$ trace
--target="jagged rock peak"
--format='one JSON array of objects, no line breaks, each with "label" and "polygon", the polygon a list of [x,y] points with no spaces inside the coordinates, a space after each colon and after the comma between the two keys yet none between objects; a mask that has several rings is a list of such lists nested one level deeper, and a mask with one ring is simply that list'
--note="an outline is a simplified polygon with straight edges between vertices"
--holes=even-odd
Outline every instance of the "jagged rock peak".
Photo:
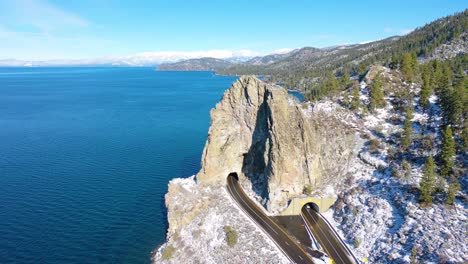
[{"label": "jagged rock peak", "polygon": [[264,116],[268,99],[278,101],[282,101],[287,102],[287,92],[282,88],[267,84],[261,81],[257,77],[250,75],[245,76],[241,76],[225,93],[222,99],[210,113],[211,119],[211,123],[205,148],[202,159],[202,168],[197,177],[198,181],[203,184],[208,183],[224,183],[228,173],[233,172],[241,173],[245,154],[247,154],[252,143],[252,138],[257,125],[260,121],[257,117],[260,111]]},{"label": "jagged rock peak", "polygon": [[197,181],[203,185],[225,185],[227,175],[231,172],[238,172],[242,184],[247,188],[251,188],[262,200],[268,210],[277,211],[285,207],[289,198],[302,194],[304,185],[308,184],[318,187],[331,176],[339,177],[343,170],[341,164],[345,164],[351,150],[352,141],[338,119],[317,115],[311,108],[310,104],[301,104],[282,87],[265,83],[253,76],[241,76],[225,93],[222,99],[211,112],[211,125],[202,158],[202,167],[197,176]]}]

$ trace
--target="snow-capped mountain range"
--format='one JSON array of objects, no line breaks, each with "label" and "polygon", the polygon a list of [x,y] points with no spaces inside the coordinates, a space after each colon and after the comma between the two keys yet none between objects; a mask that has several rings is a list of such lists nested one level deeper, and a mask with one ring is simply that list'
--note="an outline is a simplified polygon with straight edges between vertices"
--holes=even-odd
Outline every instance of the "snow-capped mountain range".
[{"label": "snow-capped mountain range", "polygon": [[144,52],[126,56],[104,57],[88,59],[73,59],[69,60],[65,59],[55,60],[29,60],[7,59],[0,59],[0,66],[15,66],[19,67],[24,66],[96,66],[155,66],[164,63],[178,62],[184,60],[208,57],[227,60],[234,62],[243,62],[260,55],[265,55],[261,53],[249,50],[239,50],[235,51],[227,50],[211,50],[209,51],[175,52]]}]

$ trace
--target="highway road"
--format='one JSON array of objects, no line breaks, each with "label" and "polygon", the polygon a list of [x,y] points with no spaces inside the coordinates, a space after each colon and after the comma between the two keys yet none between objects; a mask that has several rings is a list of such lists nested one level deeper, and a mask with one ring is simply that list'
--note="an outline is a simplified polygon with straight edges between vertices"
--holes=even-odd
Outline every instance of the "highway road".
[{"label": "highway road", "polygon": [[359,263],[358,261],[333,229],[327,222],[325,218],[317,211],[315,207],[316,205],[312,203],[308,203],[302,207],[301,213],[307,227],[312,233],[319,243],[324,249],[334,263],[353,264]]},{"label": "highway road", "polygon": [[291,262],[300,264],[304,263],[314,263],[311,257],[277,224],[268,216],[252,201],[247,196],[238,182],[238,177],[236,173],[231,173],[227,178],[227,189],[232,197],[243,211],[264,230],[264,231],[275,243],[289,259]]}]

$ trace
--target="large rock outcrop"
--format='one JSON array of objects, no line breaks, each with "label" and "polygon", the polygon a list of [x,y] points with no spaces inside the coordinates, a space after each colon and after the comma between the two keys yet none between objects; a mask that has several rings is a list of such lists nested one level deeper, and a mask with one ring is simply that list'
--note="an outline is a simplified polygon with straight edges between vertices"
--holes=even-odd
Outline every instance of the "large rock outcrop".
[{"label": "large rock outcrop", "polygon": [[202,185],[224,185],[228,174],[237,171],[244,186],[249,187],[259,196],[267,209],[273,213],[285,207],[288,199],[302,193],[305,185],[309,184],[316,188],[346,173],[346,165],[352,153],[355,136],[346,123],[339,119],[337,109],[319,109],[308,104],[301,104],[283,88],[265,83],[253,76],[243,76],[226,91],[222,99],[211,112],[212,121],[202,159],[202,167],[197,176],[198,183]]}]

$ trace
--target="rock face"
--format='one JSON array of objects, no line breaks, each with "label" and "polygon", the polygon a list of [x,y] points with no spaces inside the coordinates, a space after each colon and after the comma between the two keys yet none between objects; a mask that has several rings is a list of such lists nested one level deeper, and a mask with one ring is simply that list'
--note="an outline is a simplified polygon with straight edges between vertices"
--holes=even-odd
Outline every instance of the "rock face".
[{"label": "rock face", "polygon": [[[316,190],[322,187],[341,184],[348,169],[348,163],[357,158],[353,149],[357,144],[355,115],[331,102],[313,105],[309,103],[300,103],[283,88],[265,83],[252,76],[243,76],[226,91],[222,99],[211,112],[212,121],[202,159],[202,168],[196,177],[172,180],[165,198],[168,211],[168,223],[167,242],[153,253],[153,263],[288,263],[287,259],[267,235],[260,230],[241,210],[230,197],[225,187],[227,175],[231,172],[239,173],[241,183],[249,195],[256,196],[270,212],[275,213],[286,207],[289,198],[302,195],[305,184],[310,184]],[[238,242],[233,247],[227,244],[225,225],[238,232]]]},{"label": "rock face", "polygon": [[336,113],[328,115],[326,111],[314,109],[310,104],[300,104],[281,87],[267,84],[252,76],[243,76],[225,93],[222,99],[211,112],[212,121],[202,159],[202,167],[197,176],[197,181],[202,185],[224,185],[229,172],[237,172],[244,187],[251,188],[262,200],[263,205],[271,212],[275,212],[285,207],[288,199],[301,194],[306,184],[319,188],[326,182],[335,179],[346,173],[346,165],[352,153],[355,136],[344,123],[336,118]]},{"label": "rock face", "polygon": [[426,58],[424,58],[424,61],[428,61],[434,59],[446,60],[453,58],[457,56],[462,56],[468,53],[468,32],[463,32],[459,37],[452,40],[439,46]]}]

